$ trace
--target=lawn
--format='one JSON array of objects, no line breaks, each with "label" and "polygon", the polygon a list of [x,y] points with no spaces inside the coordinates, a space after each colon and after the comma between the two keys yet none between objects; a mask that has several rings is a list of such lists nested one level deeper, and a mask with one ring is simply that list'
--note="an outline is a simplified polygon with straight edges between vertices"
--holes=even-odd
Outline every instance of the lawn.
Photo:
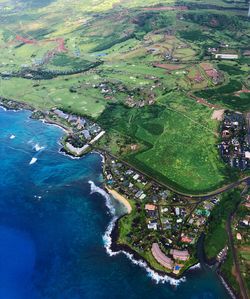
[{"label": "lawn", "polygon": [[82,75],[76,75],[69,78],[59,77],[52,80],[47,80],[35,81],[19,78],[13,78],[9,80],[0,80],[0,96],[1,96],[27,102],[37,108],[44,110],[54,107],[60,107],[70,109],[74,112],[76,112],[96,118],[104,109],[106,104],[98,90],[91,88],[83,88],[76,93],[72,93],[69,91],[70,87],[83,81]]},{"label": "lawn", "polygon": [[176,93],[171,96],[165,96],[159,99],[159,104],[154,106],[137,109],[128,109],[121,105],[112,105],[107,108],[98,120],[105,128],[112,137],[113,132],[132,137],[132,141],[143,144],[144,151],[137,153],[126,154],[123,158],[130,162],[142,170],[171,185],[183,190],[195,192],[195,193],[213,189],[224,182],[224,166],[218,157],[216,146],[217,139],[216,134],[218,123],[211,120],[211,115],[212,111]]},{"label": "lawn", "polygon": [[[76,75],[67,75],[47,80],[34,81],[18,78],[7,80],[1,80],[0,95],[5,97],[28,102],[38,109],[46,110],[54,107],[63,108],[95,118],[108,132],[111,150],[142,170],[162,181],[182,190],[198,193],[214,189],[229,180],[225,165],[220,160],[216,146],[217,140],[216,132],[219,124],[211,119],[212,111],[188,98],[181,93],[203,89],[197,94],[214,103],[239,110],[249,109],[249,94],[233,94],[244,86],[249,89],[246,75],[249,70],[246,60],[233,63],[221,61],[215,61],[225,74],[227,84],[214,89],[203,90],[209,82],[194,83],[193,77],[189,80],[183,70],[170,71],[153,66],[157,64],[168,64],[176,67],[170,56],[185,61],[185,70],[196,70],[194,64],[203,57],[208,46],[214,47],[222,40],[235,46],[246,47],[246,38],[248,30],[248,22],[239,19],[217,16],[226,13],[218,10],[215,17],[233,24],[237,21],[242,29],[236,37],[235,31],[230,32],[208,27],[206,8],[202,8],[202,15],[193,10],[188,12],[145,10],[141,7],[174,5],[175,0],[151,0],[146,2],[141,0],[129,1],[108,0],[102,1],[73,1],[54,0],[49,6],[45,4],[35,8],[31,6],[28,14],[24,14],[22,9],[4,13],[4,25],[0,32],[0,42],[2,61],[0,72],[17,71],[22,67],[49,70],[61,70],[68,71],[81,68],[90,63],[102,60],[103,64],[90,71]],[[34,60],[41,58],[56,47],[55,38],[64,38],[65,48],[63,52],[52,57],[41,66],[34,65]],[[155,102],[153,106],[130,109],[124,106],[125,100],[132,96],[137,100],[143,100],[151,94]],[[97,85],[101,83],[113,84],[111,94],[106,94]],[[37,39],[38,43],[13,42],[17,35],[33,40]],[[139,145],[138,150],[134,152],[129,151],[129,141]],[[221,0],[213,0],[213,2],[223,4]],[[233,43],[234,35],[238,42]]]}]

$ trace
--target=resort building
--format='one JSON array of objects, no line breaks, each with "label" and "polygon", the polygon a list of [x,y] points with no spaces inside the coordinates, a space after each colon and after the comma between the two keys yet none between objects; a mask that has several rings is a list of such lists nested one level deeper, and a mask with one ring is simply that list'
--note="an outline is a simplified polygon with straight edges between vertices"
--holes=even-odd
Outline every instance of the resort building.
[{"label": "resort building", "polygon": [[170,252],[170,254],[172,254],[174,259],[177,260],[186,261],[188,260],[190,256],[188,251],[186,250],[182,250],[184,251],[180,250],[172,249]]},{"label": "resort building", "polygon": [[151,251],[155,259],[163,266],[168,269],[172,270],[174,265],[174,264],[173,260],[165,255],[161,250],[158,244],[157,243],[153,243]]}]

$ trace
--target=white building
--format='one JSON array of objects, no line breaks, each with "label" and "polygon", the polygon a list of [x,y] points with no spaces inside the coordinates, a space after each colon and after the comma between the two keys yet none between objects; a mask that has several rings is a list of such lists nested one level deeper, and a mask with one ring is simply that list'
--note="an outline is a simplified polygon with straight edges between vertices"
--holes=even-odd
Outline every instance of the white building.
[{"label": "white building", "polygon": [[230,60],[237,59],[240,57],[236,54],[221,54],[217,53],[219,54],[215,54],[215,58],[218,59],[226,59]]}]

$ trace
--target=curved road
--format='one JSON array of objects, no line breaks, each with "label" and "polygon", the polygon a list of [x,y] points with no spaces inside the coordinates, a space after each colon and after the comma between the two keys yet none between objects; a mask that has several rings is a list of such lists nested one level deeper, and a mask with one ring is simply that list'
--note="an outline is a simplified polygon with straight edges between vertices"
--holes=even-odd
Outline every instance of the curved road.
[{"label": "curved road", "polygon": [[157,180],[153,177],[145,173],[129,163],[114,155],[106,151],[98,149],[105,155],[108,155],[114,159],[120,161],[127,166],[135,170],[140,174],[148,178],[161,186],[170,190],[178,195],[200,200],[205,200],[233,189],[237,187],[241,184],[244,183],[248,183],[246,184],[250,185],[250,176],[245,177],[237,181],[222,187],[210,192],[201,194],[193,194],[182,192],[181,192],[170,186]]}]

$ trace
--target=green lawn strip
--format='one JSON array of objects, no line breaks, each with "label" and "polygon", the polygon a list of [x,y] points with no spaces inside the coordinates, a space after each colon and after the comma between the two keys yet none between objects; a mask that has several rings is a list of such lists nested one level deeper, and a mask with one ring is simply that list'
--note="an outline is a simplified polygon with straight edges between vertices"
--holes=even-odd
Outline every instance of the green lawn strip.
[{"label": "green lawn strip", "polygon": [[161,105],[156,105],[139,109],[130,109],[120,105],[112,105],[107,108],[98,120],[108,132],[116,131],[122,135],[130,136],[133,141],[145,145],[144,150],[138,153],[132,153],[123,157],[123,158],[143,171],[151,175],[164,182],[173,182],[174,185],[193,192],[208,191],[214,189],[224,183],[227,178],[226,168],[219,159],[216,147],[217,137],[215,136],[217,128],[217,122],[211,120],[211,110],[196,103],[195,102],[177,94],[174,94],[166,99],[160,98]]}]

